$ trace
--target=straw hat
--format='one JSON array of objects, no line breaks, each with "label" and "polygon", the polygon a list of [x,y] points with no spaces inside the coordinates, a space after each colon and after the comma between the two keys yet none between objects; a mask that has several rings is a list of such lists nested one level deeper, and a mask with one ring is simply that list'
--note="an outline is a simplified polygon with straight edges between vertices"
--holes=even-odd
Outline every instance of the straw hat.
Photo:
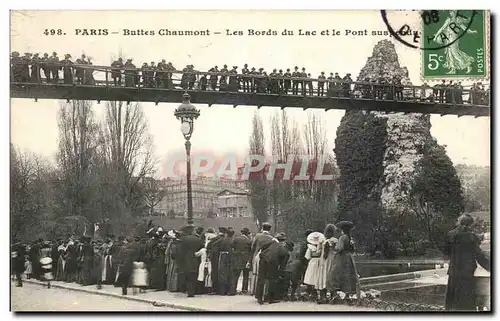
[{"label": "straw hat", "polygon": [[325,240],[325,235],[319,232],[313,232],[307,236],[307,242],[314,245],[317,245],[324,242]]}]

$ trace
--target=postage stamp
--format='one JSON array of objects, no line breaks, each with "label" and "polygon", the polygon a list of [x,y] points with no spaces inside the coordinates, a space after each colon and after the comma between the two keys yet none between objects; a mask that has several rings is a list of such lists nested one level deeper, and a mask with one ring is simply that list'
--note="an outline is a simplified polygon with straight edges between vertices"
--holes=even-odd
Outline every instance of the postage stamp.
[{"label": "postage stamp", "polygon": [[422,12],[422,43],[429,50],[422,50],[422,75],[424,79],[443,78],[477,78],[481,79],[488,78],[489,72],[489,15],[488,11],[478,10],[434,10]]}]

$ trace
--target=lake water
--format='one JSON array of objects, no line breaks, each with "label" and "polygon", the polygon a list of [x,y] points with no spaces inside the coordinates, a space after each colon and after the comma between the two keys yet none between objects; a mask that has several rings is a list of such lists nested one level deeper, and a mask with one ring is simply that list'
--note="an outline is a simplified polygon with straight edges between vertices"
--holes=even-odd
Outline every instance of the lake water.
[{"label": "lake water", "polygon": [[356,267],[361,278],[370,277],[403,273],[414,272],[418,271],[434,269],[436,265],[430,264],[410,264],[410,267],[406,264],[377,264],[371,263],[357,262]]}]

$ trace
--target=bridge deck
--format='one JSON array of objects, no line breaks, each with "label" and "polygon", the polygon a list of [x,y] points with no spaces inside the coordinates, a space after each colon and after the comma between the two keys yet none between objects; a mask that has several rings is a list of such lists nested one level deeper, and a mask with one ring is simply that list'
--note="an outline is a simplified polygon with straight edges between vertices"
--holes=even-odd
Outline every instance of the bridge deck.
[{"label": "bridge deck", "polygon": [[[12,64],[11,85],[11,98],[53,99],[72,100],[120,101],[131,102],[180,103],[188,81],[182,82],[183,76],[189,76],[191,101],[196,104],[244,106],[294,107],[306,109],[321,109],[325,110],[336,109],[435,114],[465,116],[486,117],[490,116],[489,99],[478,99],[478,92],[467,88],[462,89],[450,88],[439,89],[419,86],[357,82],[330,81],[308,78],[288,78],[289,83],[297,83],[300,88],[295,95],[289,92],[278,94],[286,78],[271,77],[260,75],[238,74],[191,71],[190,72],[174,71],[163,72],[160,76],[135,68],[123,68],[113,71],[110,66],[76,65],[69,67],[85,70],[85,84],[89,75],[91,85],[76,84],[74,78],[69,79],[69,84],[62,83],[63,79],[49,81],[38,72],[35,79],[25,79],[19,72],[19,63]],[[115,85],[111,78],[117,74],[121,76],[120,82]],[[210,89],[214,75],[216,84],[215,90]],[[222,78],[229,79],[229,85],[221,84]],[[319,95],[321,81],[325,96]],[[207,86],[201,86],[201,80],[205,76]],[[253,89],[242,90],[246,82]],[[55,67],[66,68],[63,64],[54,64]],[[440,100],[436,95],[445,100],[448,95],[448,103]],[[237,81],[236,85],[231,83],[231,77]],[[450,99],[454,102],[461,102],[461,104],[449,103]],[[271,86],[266,88],[265,82]],[[32,70],[37,67],[31,65]],[[470,104],[467,100],[475,102]]]},{"label": "bridge deck", "polygon": [[[296,107],[306,109],[320,109],[327,110],[334,109],[380,111],[385,112],[424,113],[433,114],[484,117],[490,116],[490,110],[487,106],[465,105],[459,105],[410,100],[404,101],[341,97],[284,95],[262,93],[187,90],[191,96],[191,102],[195,104],[206,104],[210,106],[216,104],[238,106],[255,106],[260,107],[264,106],[285,108],[290,107]],[[181,103],[184,90],[180,89],[147,88],[88,85],[72,85],[44,83],[11,83],[11,98],[52,99],[70,100],[74,99],[79,100],[111,101],[167,103]]]}]

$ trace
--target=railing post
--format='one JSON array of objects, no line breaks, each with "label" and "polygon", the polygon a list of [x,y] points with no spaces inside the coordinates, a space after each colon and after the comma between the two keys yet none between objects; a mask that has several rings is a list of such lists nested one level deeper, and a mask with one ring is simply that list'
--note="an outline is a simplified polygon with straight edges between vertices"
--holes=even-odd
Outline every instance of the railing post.
[{"label": "railing post", "polygon": [[109,86],[108,81],[108,70],[106,67],[105,72],[105,86],[107,87]]}]

